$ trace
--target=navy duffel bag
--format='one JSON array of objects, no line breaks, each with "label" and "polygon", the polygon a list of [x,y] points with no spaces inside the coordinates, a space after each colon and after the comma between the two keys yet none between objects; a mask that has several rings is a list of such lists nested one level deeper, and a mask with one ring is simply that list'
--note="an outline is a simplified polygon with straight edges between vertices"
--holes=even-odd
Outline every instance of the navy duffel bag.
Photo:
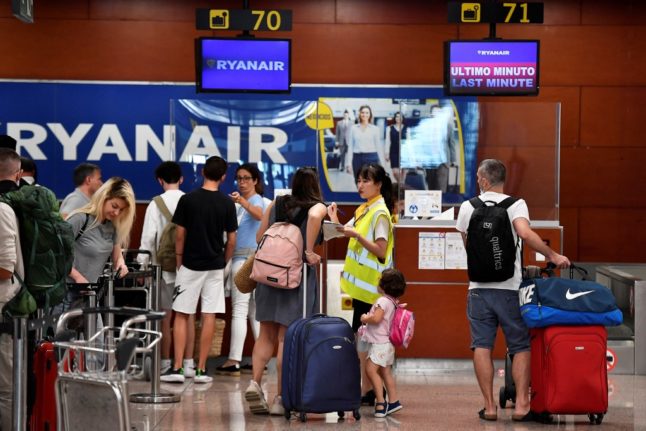
[{"label": "navy duffel bag", "polygon": [[611,291],[603,285],[592,281],[572,279],[574,268],[585,274],[584,269],[572,265],[570,269],[570,279],[558,278],[534,278],[523,281],[519,291],[519,298],[521,314],[525,322],[529,328],[535,328],[556,325],[596,325],[613,326],[620,325],[624,319],[622,313],[617,307],[615,299]]}]

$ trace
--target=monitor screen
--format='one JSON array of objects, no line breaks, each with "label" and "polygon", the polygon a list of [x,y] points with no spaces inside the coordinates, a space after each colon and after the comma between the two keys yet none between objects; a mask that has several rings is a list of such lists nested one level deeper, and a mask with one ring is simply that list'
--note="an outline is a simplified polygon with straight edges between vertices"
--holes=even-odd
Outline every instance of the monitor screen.
[{"label": "monitor screen", "polygon": [[198,38],[196,42],[196,86],[198,92],[289,92],[291,83],[291,40],[282,39]]},{"label": "monitor screen", "polygon": [[496,95],[537,95],[539,90],[539,40],[462,40],[445,42],[445,53],[444,86],[446,95],[466,95],[473,96]]}]

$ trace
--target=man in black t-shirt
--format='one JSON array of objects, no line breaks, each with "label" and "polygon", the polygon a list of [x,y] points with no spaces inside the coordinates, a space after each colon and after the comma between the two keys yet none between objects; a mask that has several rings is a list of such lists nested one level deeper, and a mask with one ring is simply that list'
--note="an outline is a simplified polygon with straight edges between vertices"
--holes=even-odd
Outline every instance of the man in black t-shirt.
[{"label": "man in black t-shirt", "polygon": [[[188,316],[196,313],[198,301],[201,297],[202,334],[199,341],[200,345],[198,363],[194,379],[194,383],[207,383],[213,380],[206,373],[206,362],[215,326],[215,313],[225,313],[224,290],[224,269],[227,261],[232,258],[236,240],[237,220],[235,206],[232,200],[218,189],[225,177],[227,164],[221,157],[212,156],[206,162],[202,170],[204,181],[203,186],[181,197],[172,220],[177,226],[176,236],[177,272],[172,308],[176,313],[173,327],[174,357],[173,367],[161,377],[161,381],[183,383],[185,379],[182,367],[185,346]],[[225,244],[223,238],[225,231],[227,240]]]}]

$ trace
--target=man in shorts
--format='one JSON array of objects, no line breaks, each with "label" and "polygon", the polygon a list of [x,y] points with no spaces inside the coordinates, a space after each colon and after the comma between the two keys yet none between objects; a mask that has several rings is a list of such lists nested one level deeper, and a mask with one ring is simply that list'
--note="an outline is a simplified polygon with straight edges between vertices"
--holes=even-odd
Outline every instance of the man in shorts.
[{"label": "man in shorts", "polygon": [[[215,313],[225,313],[224,270],[227,261],[232,258],[236,240],[237,221],[235,205],[230,198],[219,190],[226,174],[227,164],[221,157],[211,156],[206,162],[202,170],[204,181],[202,187],[184,195],[180,198],[172,220],[176,225],[176,254],[178,267],[172,306],[175,316],[173,327],[174,357],[173,367],[160,378],[166,382],[183,383],[185,378],[182,363],[185,349],[189,316],[196,313],[198,302],[201,298],[201,313],[202,325],[198,363],[194,379],[194,383],[209,383],[213,378],[207,375],[206,362],[215,329]],[[226,244],[222,241],[226,231]]]},{"label": "man in shorts", "polygon": [[[511,420],[518,421],[531,421],[529,393],[530,367],[530,347],[529,332],[520,314],[518,291],[522,279],[521,260],[521,247],[517,247],[514,274],[511,278],[501,282],[470,282],[467,303],[467,315],[470,323],[471,347],[474,353],[474,368],[477,380],[484,398],[484,408],[477,413],[482,420],[497,421],[497,409],[493,393],[493,384],[494,370],[491,354],[495,341],[498,325],[502,328],[510,355],[514,355],[512,366],[512,374],[516,389],[516,401]],[[523,199],[519,199],[507,209],[515,241],[520,237],[526,245],[545,256],[547,260],[562,268],[570,266],[568,258],[555,252],[530,228],[527,204]],[[481,162],[477,172],[477,179],[481,201],[492,201],[499,203],[508,197],[503,192],[506,175],[506,168],[500,160],[488,159]],[[461,232],[466,246],[466,234],[474,207],[466,200],[460,208],[455,228]]]}]

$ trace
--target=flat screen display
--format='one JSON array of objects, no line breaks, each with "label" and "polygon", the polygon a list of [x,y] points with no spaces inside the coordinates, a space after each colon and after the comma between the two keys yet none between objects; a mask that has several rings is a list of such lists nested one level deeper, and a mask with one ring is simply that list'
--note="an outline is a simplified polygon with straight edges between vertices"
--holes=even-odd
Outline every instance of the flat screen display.
[{"label": "flat screen display", "polygon": [[444,80],[445,94],[450,95],[466,95],[473,96],[496,95],[537,95],[539,90],[539,40],[463,40],[445,42],[445,61]]},{"label": "flat screen display", "polygon": [[223,38],[198,38],[196,42],[196,86],[198,92],[289,92],[291,83],[291,41],[284,39],[245,39]]}]

